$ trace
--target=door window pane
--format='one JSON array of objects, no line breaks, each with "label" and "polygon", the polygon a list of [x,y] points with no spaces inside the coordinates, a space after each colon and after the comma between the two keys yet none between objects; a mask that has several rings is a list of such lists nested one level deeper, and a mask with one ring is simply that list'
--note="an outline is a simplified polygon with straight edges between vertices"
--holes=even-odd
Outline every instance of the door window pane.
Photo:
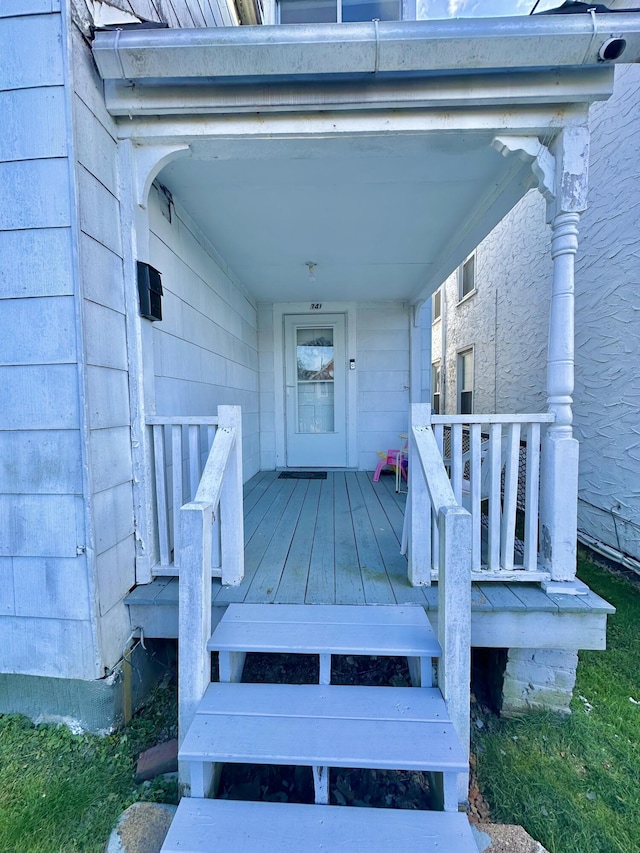
[{"label": "door window pane", "polygon": [[297,393],[298,411],[298,433],[319,433],[334,432],[335,425],[334,410],[334,330],[330,326],[320,328],[296,328]]}]

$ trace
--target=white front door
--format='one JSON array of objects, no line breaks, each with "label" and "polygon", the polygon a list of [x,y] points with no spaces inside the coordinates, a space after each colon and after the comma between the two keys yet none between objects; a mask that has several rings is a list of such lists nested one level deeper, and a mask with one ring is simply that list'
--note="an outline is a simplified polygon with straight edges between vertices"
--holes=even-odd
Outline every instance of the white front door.
[{"label": "white front door", "polygon": [[345,314],[331,314],[322,316],[296,315],[284,315],[286,449],[287,467],[347,467],[346,366]]}]

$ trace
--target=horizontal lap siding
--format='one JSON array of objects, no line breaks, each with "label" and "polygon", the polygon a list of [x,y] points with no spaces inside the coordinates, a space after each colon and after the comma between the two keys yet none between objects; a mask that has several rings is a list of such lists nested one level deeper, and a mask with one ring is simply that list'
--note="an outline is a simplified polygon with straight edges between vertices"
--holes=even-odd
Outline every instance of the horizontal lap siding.
[{"label": "horizontal lap siding", "polygon": [[409,384],[409,311],[403,303],[358,303],[358,332],[357,336],[358,354],[358,465],[361,470],[374,470],[379,460],[377,451],[386,452],[390,448],[400,448],[402,444],[399,434],[406,433],[408,428]]},{"label": "horizontal lap siding", "polygon": [[81,275],[85,367],[84,374],[90,479],[90,503],[93,526],[93,573],[97,594],[101,666],[112,667],[120,657],[130,630],[127,609],[122,600],[135,582],[135,554],[132,462],[127,339],[119,200],[117,147],[114,123],[104,108],[100,82],[93,66],[89,50],[78,33],[73,32],[74,95],[73,106],[79,221],[79,259]]},{"label": "horizontal lap siding", "polygon": [[4,0],[0,13],[0,41],[3,46],[0,110],[4,120],[0,141],[0,326],[6,331],[0,343],[0,385],[4,392],[0,413],[0,599],[0,668],[2,672],[86,678],[97,676],[88,585],[84,512],[78,369],[79,352],[74,287],[71,190],[69,169],[61,21],[57,0]]},{"label": "horizontal lap siding", "polygon": [[156,413],[166,415],[215,415],[220,404],[236,404],[242,406],[244,478],[248,479],[260,469],[258,364],[257,347],[257,314],[255,306],[242,287],[225,272],[224,265],[176,199],[171,211],[171,223],[163,214],[159,205],[157,192],[153,187],[149,198],[151,263],[162,272],[163,290],[163,321],[153,323],[153,358],[155,381]]},{"label": "horizontal lap siding", "polygon": [[273,309],[272,305],[263,304],[258,306],[258,346],[260,361],[260,404],[259,408],[260,416],[260,470],[266,470],[275,469],[276,461],[275,379],[273,316]]}]

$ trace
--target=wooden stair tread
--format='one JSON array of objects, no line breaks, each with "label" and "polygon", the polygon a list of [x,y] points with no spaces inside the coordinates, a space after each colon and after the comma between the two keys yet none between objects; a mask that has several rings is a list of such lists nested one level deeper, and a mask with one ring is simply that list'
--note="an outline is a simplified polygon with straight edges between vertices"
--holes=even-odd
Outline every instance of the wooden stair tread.
[{"label": "wooden stair tread", "polygon": [[440,657],[441,649],[423,607],[373,606],[246,605],[237,604],[229,606],[208,643],[209,650],[229,651],[278,652],[306,654],[343,654],[420,657]]},{"label": "wooden stair tread", "polygon": [[449,721],[447,709],[439,689],[429,688],[380,687],[306,684],[300,685],[233,683],[214,682],[209,685],[198,707],[197,714],[241,714],[247,716],[303,716],[343,719],[347,708],[352,719],[386,720]]},{"label": "wooden stair tread", "polygon": [[448,851],[459,853],[478,853],[466,816],[462,813],[415,811],[278,803],[250,802],[183,798],[160,853],[210,853],[221,845],[229,853],[310,853],[343,850],[356,853],[441,853]]},{"label": "wooden stair tread", "polygon": [[[179,756],[181,760],[207,762],[257,763],[274,764],[465,772],[468,764],[449,718],[411,719],[419,715],[413,710],[405,716],[403,708],[414,706],[410,694],[421,693],[423,689],[397,688],[367,688],[371,691],[381,691],[380,702],[384,707],[381,720],[374,693],[368,718],[363,717],[361,687],[336,687],[327,685],[242,685],[245,698],[253,694],[252,706],[241,713],[237,712],[239,692],[236,684],[218,684],[218,702],[212,700],[211,707],[217,709],[197,714],[184,739]],[[262,712],[260,695],[270,696],[268,713]],[[389,700],[395,698],[398,705],[394,717],[390,711]]]}]

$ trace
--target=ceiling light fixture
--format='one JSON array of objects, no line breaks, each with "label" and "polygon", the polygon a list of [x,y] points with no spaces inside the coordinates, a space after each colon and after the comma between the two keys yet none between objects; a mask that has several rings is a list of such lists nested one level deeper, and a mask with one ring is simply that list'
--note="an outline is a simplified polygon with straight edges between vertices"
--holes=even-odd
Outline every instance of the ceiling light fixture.
[{"label": "ceiling light fixture", "polygon": [[315,281],[315,269],[317,266],[317,262],[308,261],[304,263],[308,267],[309,277],[309,282],[313,284]]}]

